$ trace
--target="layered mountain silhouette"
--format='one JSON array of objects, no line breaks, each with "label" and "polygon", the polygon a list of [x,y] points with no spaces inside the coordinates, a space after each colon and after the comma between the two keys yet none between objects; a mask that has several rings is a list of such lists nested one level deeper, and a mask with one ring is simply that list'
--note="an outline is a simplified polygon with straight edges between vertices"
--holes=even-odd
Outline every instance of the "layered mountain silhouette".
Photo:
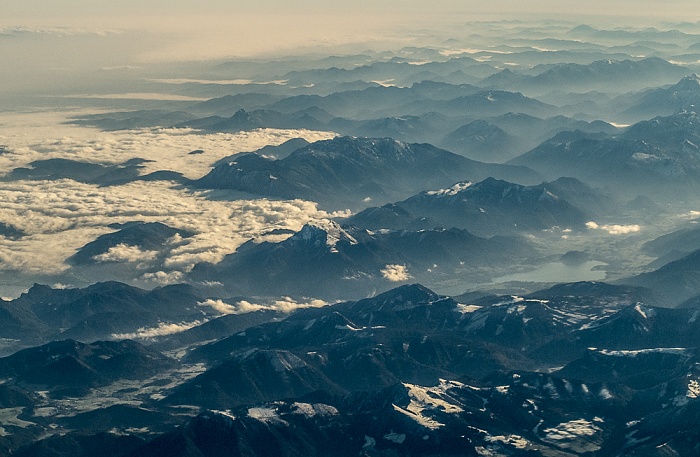
[{"label": "layered mountain silhouette", "polygon": [[548,67],[542,65],[542,71],[537,74],[537,67],[531,71],[535,76],[516,73],[507,69],[484,80],[480,83],[488,87],[503,88],[540,92],[560,89],[579,92],[597,90],[605,90],[613,92],[639,90],[663,81],[669,83],[688,74],[688,68],[672,64],[663,59],[655,57],[651,57],[635,61],[627,59],[621,61],[608,59],[596,61],[589,64],[563,63]]},{"label": "layered mountain silhouette", "polygon": [[445,227],[459,227],[481,236],[522,233],[547,229],[554,227],[582,229],[588,221],[614,208],[614,202],[603,194],[573,178],[564,178],[534,186],[524,186],[492,178],[476,183],[462,182],[445,189],[422,192],[405,200],[380,207],[369,208],[347,219],[346,223],[370,229],[408,229],[412,227],[429,226],[433,224]]},{"label": "layered mountain silhouette", "polygon": [[668,87],[652,89],[645,92],[641,95],[629,96],[624,98],[630,98],[631,106],[625,110],[622,114],[633,119],[646,119],[661,115],[664,116],[672,115],[682,110],[697,108],[700,104],[700,76],[694,74],[685,77],[675,84]]},{"label": "layered mountain silhouette", "polygon": [[474,159],[489,162],[502,162],[512,157],[511,149],[515,148],[517,143],[516,139],[497,126],[482,120],[469,123],[455,130],[447,135],[440,144],[448,149]]},{"label": "layered mountain silhouette", "polygon": [[232,189],[269,197],[306,199],[320,202],[324,206],[357,208],[363,206],[363,201],[387,201],[397,197],[406,196],[423,189],[445,186],[466,178],[476,180],[491,176],[527,182],[537,181],[537,175],[526,168],[476,162],[427,144],[410,144],[390,139],[376,139],[339,137],[332,140],[318,141],[295,151],[281,160],[268,159],[256,154],[244,154],[236,156],[235,160],[215,167],[210,173],[196,182],[197,187],[220,189]]},{"label": "layered mountain silhouette", "polygon": [[663,299],[666,306],[677,306],[689,299],[700,295],[700,250],[695,250],[652,271],[619,281],[622,283],[647,287],[651,289]]},{"label": "layered mountain silhouette", "polygon": [[700,121],[695,111],[682,111],[672,116],[655,118],[649,121],[642,121],[630,127],[621,134],[613,136],[587,134],[579,131],[562,133],[527,153],[513,159],[509,163],[528,166],[547,177],[572,176],[594,184],[608,186],[628,195],[642,194],[663,198],[664,190],[678,192],[690,192],[697,184],[700,177],[697,150],[700,138]]}]

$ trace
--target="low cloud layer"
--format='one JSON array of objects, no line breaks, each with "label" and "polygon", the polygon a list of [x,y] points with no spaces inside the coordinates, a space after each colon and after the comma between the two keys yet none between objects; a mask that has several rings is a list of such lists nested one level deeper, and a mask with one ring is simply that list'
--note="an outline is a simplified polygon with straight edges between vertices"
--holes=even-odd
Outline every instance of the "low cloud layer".
[{"label": "low cloud layer", "polygon": [[112,338],[119,340],[126,339],[149,339],[180,333],[200,325],[201,325],[207,321],[196,321],[185,323],[160,323],[157,327],[143,328],[138,328],[134,333],[113,334]]},{"label": "low cloud layer", "polygon": [[[316,203],[304,201],[238,200],[213,199],[208,192],[192,192],[179,188],[169,182],[136,182],[121,186],[100,187],[69,180],[0,182],[0,221],[21,230],[27,235],[16,239],[0,237],[0,270],[42,275],[62,273],[68,268],[64,261],[79,249],[101,235],[115,231],[108,225],[132,221],[161,222],[172,227],[194,233],[191,238],[176,240],[167,246],[163,271],[147,273],[142,279],[155,285],[181,281],[184,273],[200,262],[218,262],[247,240],[260,237],[272,229],[298,230],[309,220],[327,218],[333,215],[318,209]],[[61,116],[40,114],[34,124],[27,116],[12,117],[0,115],[0,121],[6,121],[0,140],[11,151],[0,155],[0,169],[9,170],[35,160],[56,157],[117,163],[139,156],[154,160],[153,169],[167,168],[198,175],[207,171],[211,161],[239,150],[250,150],[298,136],[297,131],[258,131],[235,135],[199,135],[168,132],[100,132],[90,129],[68,127],[68,133],[82,132],[72,137],[41,140],[43,136],[51,139]],[[155,254],[118,245],[95,260],[103,262],[148,262]],[[195,155],[187,154],[194,149],[206,149],[208,153]]]},{"label": "low cloud layer", "polygon": [[[59,157],[74,160],[99,163],[120,164],[132,158],[141,158],[152,161],[144,164],[143,174],[161,170],[176,171],[192,179],[204,176],[215,161],[236,153],[253,151],[268,145],[277,145],[293,138],[303,138],[311,142],[334,137],[336,133],[305,130],[262,129],[233,133],[198,134],[193,129],[147,129],[104,132],[92,128],[70,125],[60,125],[65,119],[62,115],[54,113],[34,113],[30,114],[0,114],[0,124],[4,125],[0,137],[0,143],[9,147],[10,152],[0,155],[0,170],[7,172],[14,168],[25,166],[32,161]],[[188,154],[194,150],[203,150],[204,154]],[[32,125],[31,134],[27,133],[27,125]]]},{"label": "low cloud layer", "polygon": [[306,302],[299,302],[289,297],[283,297],[280,299],[265,303],[254,303],[244,300],[236,302],[235,305],[228,304],[221,300],[217,300],[209,299],[198,304],[202,306],[210,307],[220,313],[225,315],[232,314],[243,314],[257,311],[266,310],[278,311],[285,313],[291,313],[299,309],[308,308],[317,308],[329,305],[324,300],[312,299]]},{"label": "low cloud layer", "polygon": [[[21,230],[28,235],[16,240],[0,238],[0,269],[12,270],[33,269],[56,273],[67,268],[63,262],[79,248],[103,234],[115,231],[107,225],[138,220],[163,223],[176,228],[193,232],[195,236],[183,240],[171,250],[165,264],[169,269],[187,271],[198,262],[218,262],[244,242],[275,228],[298,230],[309,220],[330,217],[328,213],[318,209],[315,203],[298,200],[289,201],[253,200],[218,201],[206,198],[207,194],[176,189],[168,182],[135,183],[116,187],[104,188],[68,180],[33,182],[0,182],[0,220]],[[152,255],[123,247],[114,248],[98,260],[107,261],[144,260]]]}]

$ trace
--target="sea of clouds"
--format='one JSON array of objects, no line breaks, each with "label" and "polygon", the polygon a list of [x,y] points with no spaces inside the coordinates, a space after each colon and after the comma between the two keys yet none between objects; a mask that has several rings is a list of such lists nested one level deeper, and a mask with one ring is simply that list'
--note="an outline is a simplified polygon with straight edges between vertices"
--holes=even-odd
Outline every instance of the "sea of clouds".
[{"label": "sea of clouds", "polygon": [[[0,270],[42,275],[60,274],[69,268],[65,260],[86,244],[101,235],[115,231],[109,224],[133,221],[160,222],[172,227],[194,233],[190,238],[171,240],[164,248],[167,252],[164,271],[145,273],[141,279],[160,284],[177,282],[196,264],[202,262],[218,262],[247,240],[259,238],[272,229],[298,230],[309,221],[334,216],[317,208],[316,203],[301,200],[279,201],[264,199],[242,199],[219,192],[214,199],[210,192],[189,190],[169,181],[135,182],[118,186],[102,187],[66,179],[35,181],[0,181],[0,221],[24,233],[21,237],[0,237]],[[0,118],[0,142],[5,151],[0,157],[0,169],[4,174],[18,167],[25,167],[32,161],[58,157],[94,163],[121,163],[132,158],[150,159],[142,173],[161,170],[177,171],[191,178],[203,177],[215,161],[238,152],[250,151],[298,137],[313,141],[332,137],[334,133],[299,130],[282,130],[266,129],[230,134],[199,134],[191,130],[166,129],[105,132],[90,128],[63,124],[65,113],[1,113]],[[103,263],[146,263],[156,257],[156,252],[143,252],[133,246],[124,245],[114,247],[94,260]],[[195,149],[205,150],[203,154],[188,154]],[[270,235],[264,239],[273,240],[281,235]]]}]

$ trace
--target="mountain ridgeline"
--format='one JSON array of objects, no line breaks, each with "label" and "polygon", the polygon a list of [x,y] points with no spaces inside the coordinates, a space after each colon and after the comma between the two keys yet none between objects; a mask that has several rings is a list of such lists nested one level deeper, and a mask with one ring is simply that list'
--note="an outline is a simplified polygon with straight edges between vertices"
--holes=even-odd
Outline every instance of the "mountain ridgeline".
[{"label": "mountain ridgeline", "polygon": [[492,176],[528,183],[538,180],[538,175],[525,167],[482,163],[439,149],[427,144],[409,144],[391,139],[376,139],[339,137],[332,140],[320,141],[301,148],[280,160],[269,159],[253,153],[239,155],[229,162],[217,166],[207,175],[196,182],[197,187],[203,188],[239,190],[262,196],[292,199],[297,198],[317,201],[324,206],[340,209],[347,207],[355,209],[361,207],[364,201],[387,201],[409,195],[423,189],[445,186],[464,179],[481,179]]}]

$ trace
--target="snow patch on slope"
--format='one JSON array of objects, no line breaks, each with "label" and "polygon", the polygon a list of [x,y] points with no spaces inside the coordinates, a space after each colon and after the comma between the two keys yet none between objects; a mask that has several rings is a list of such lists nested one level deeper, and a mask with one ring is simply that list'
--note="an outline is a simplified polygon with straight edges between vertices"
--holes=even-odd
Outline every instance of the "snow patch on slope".
[{"label": "snow patch on slope", "polygon": [[596,417],[591,421],[584,419],[578,419],[567,422],[561,423],[551,428],[544,429],[545,437],[544,439],[560,447],[575,450],[578,452],[594,452],[601,448],[594,439],[602,434],[602,429],[593,422],[602,423],[602,419]]},{"label": "snow patch on slope", "polygon": [[635,357],[639,355],[644,355],[654,353],[661,353],[681,355],[687,355],[687,349],[683,348],[656,348],[636,350],[611,350],[603,349],[589,348],[589,350],[594,350],[600,353],[601,355],[619,357]]},{"label": "snow patch on slope", "polygon": [[298,414],[310,418],[317,416],[334,416],[339,414],[338,410],[334,407],[329,405],[323,404],[314,404],[295,402],[292,406],[294,407],[293,414]]},{"label": "snow patch on slope", "polygon": [[427,191],[425,195],[448,196],[453,196],[467,189],[474,184],[471,182],[461,182],[454,185],[448,188],[444,189],[440,189],[432,191]]},{"label": "snow patch on slope", "polygon": [[426,415],[425,412],[431,412],[436,411],[449,414],[454,414],[462,412],[463,408],[459,405],[457,401],[449,395],[448,390],[455,387],[463,387],[463,384],[455,381],[448,381],[440,379],[440,385],[433,387],[424,387],[406,383],[402,384],[408,389],[408,393],[410,400],[410,404],[404,409],[393,404],[395,410],[404,414],[411,418],[424,427],[434,430],[445,425],[433,418]]},{"label": "snow patch on slope", "polygon": [[276,409],[267,407],[258,407],[254,408],[248,408],[248,416],[261,422],[270,424],[275,423],[280,423],[288,426],[288,423],[281,419]]}]

